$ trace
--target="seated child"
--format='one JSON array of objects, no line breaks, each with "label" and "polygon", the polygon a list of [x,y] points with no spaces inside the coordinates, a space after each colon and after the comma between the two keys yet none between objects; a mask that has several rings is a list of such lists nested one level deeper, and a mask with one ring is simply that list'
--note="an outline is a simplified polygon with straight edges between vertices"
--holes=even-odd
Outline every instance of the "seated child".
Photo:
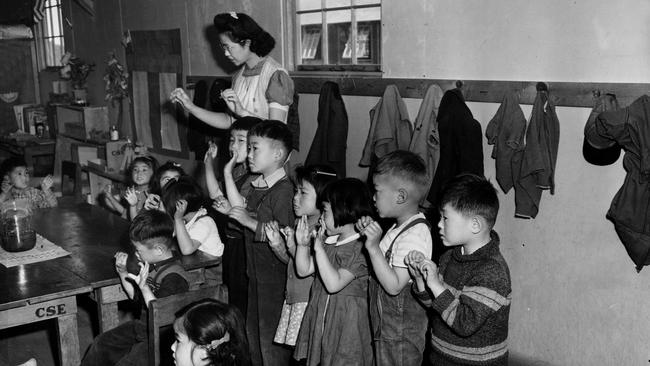
[{"label": "seated child", "polygon": [[27,199],[33,208],[41,208],[56,207],[58,203],[56,197],[52,191],[53,179],[51,175],[46,176],[40,183],[40,189],[29,187],[29,174],[26,162],[22,157],[12,157],[5,160],[0,166],[0,174],[2,174],[2,180],[0,196],[0,202],[18,199]]},{"label": "seated child", "polygon": [[443,244],[453,248],[442,255],[438,266],[420,251],[411,251],[406,258],[411,273],[416,279],[413,291],[420,300],[435,311],[431,326],[431,345],[430,362],[434,365],[508,365],[507,339],[509,314],[511,299],[511,280],[508,266],[499,249],[499,237],[493,229],[498,213],[499,203],[496,191],[492,184],[483,177],[467,174],[452,179],[443,191],[440,204],[441,210],[441,219],[438,225]]},{"label": "seated child", "polygon": [[418,365],[422,363],[427,326],[425,309],[418,303],[411,293],[408,285],[411,280],[404,259],[411,250],[418,250],[430,259],[432,251],[432,242],[429,225],[423,214],[418,211],[419,203],[426,193],[427,181],[426,165],[418,155],[407,151],[395,151],[384,156],[379,160],[373,173],[375,192],[374,198],[379,217],[396,219],[396,222],[381,239],[382,230],[378,223],[367,217],[360,219],[356,228],[366,236],[366,245],[374,274],[370,282],[369,298],[371,323],[373,327],[375,358],[377,365]]},{"label": "seated child", "polygon": [[210,365],[249,366],[250,360],[248,346],[242,314],[235,308],[216,300],[210,299],[205,299],[190,305],[179,311],[173,326],[176,340],[171,347],[176,366],[206,366]]},{"label": "seated child", "polygon": [[165,188],[171,183],[176,181],[181,177],[187,175],[179,163],[169,161],[168,162],[159,167],[155,172],[152,178],[149,192],[147,195],[144,205],[144,209],[158,209],[161,211],[166,212],[161,201],[161,195]]},{"label": "seated child", "polygon": [[[243,117],[234,121],[230,129],[230,138],[229,151],[231,158],[224,168],[225,191],[228,198],[224,197],[217,181],[214,169],[214,160],[217,155],[216,146],[212,145],[206,154],[204,161],[205,165],[206,183],[209,192],[210,198],[214,200],[213,208],[226,216],[233,206],[245,206],[246,199],[254,187],[250,184],[258,175],[249,173],[247,161],[248,151],[248,131],[263,120],[253,117]],[[234,220],[228,220],[225,232],[225,247],[222,261],[223,265],[223,280],[228,288],[228,302],[236,307],[245,315],[247,314],[248,296],[248,280],[246,272],[246,261],[245,248],[243,244],[244,235],[242,226]]]},{"label": "seated child", "polygon": [[[131,223],[129,230],[129,237],[134,248],[141,268],[139,273],[135,275],[127,272],[127,264],[128,254],[121,252],[115,254],[115,267],[128,298],[141,302],[145,310],[151,300],[188,291],[189,287],[188,277],[179,260],[173,256],[173,223],[169,216],[162,212],[151,210],[144,211],[135,217]],[[94,341],[82,361],[82,366],[96,366],[124,364],[141,365],[148,365],[148,348],[146,316],[143,321],[139,319],[129,321],[99,335]]]},{"label": "seated child", "polygon": [[229,217],[240,223],[244,228],[244,241],[246,250],[249,297],[246,322],[250,345],[252,362],[256,365],[286,365],[290,362],[291,353],[289,349],[273,343],[275,332],[281,315],[284,298],[284,289],[286,282],[286,264],[280,259],[283,254],[269,246],[264,231],[264,223],[276,221],[281,228],[293,224],[295,219],[291,203],[293,195],[293,185],[286,175],[284,165],[291,149],[292,135],[287,126],[279,121],[265,121],[254,126],[248,133],[249,150],[248,159],[250,171],[261,175],[251,183],[252,189],[247,198],[246,207],[234,206],[228,213]]},{"label": "seated child", "polygon": [[[285,300],[280,321],[275,335],[274,342],[291,346],[295,346],[302,321],[308,301],[314,275],[303,277],[297,275],[295,263],[296,249],[296,241],[294,229],[289,226],[281,229],[277,223],[273,221],[265,224],[265,232],[270,245],[274,247],[278,246],[285,247],[288,255],[287,262],[287,280],[285,288]],[[305,224],[309,233],[313,232],[321,216],[323,196],[327,184],[336,180],[337,176],[335,172],[331,167],[323,165],[312,165],[304,167],[300,166],[296,168],[295,177],[296,191],[293,198],[293,206],[294,212],[301,222]],[[281,232],[285,235],[286,240],[282,238]]]},{"label": "seated child", "polygon": [[[130,182],[129,186],[121,196],[112,194],[112,185],[109,184],[104,187],[104,201],[107,207],[115,211],[123,217],[133,219],[143,208],[150,189],[151,180],[157,166],[157,162],[153,157],[145,156],[139,156],[132,161],[128,169]],[[124,207],[127,206],[128,210]]]}]

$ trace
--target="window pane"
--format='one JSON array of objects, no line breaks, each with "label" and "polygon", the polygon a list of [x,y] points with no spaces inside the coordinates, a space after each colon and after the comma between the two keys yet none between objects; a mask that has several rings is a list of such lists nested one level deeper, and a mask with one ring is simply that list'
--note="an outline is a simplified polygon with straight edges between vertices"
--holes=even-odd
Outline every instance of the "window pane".
[{"label": "window pane", "polygon": [[377,4],[377,5],[381,4],[381,1],[379,0],[355,0],[355,5],[359,6],[360,5],[364,5]]},{"label": "window pane", "polygon": [[368,22],[357,22],[357,64],[379,64],[380,62],[380,23],[379,21],[372,21]]},{"label": "window pane", "polygon": [[316,13],[300,14],[299,19],[301,30],[301,64],[323,64],[321,52],[322,24],[322,16],[320,12]]},{"label": "window pane", "polygon": [[351,10],[339,10],[339,11],[326,12],[328,35],[328,64],[351,64]]},{"label": "window pane", "polygon": [[300,11],[317,9],[321,9],[321,0],[298,0],[297,5],[297,10]]},{"label": "window pane", "polygon": [[356,21],[358,22],[373,21],[379,21],[381,18],[381,14],[380,7],[371,7],[373,8],[368,8],[356,9]]},{"label": "window pane", "polygon": [[56,7],[50,9],[52,13],[53,35],[56,36],[61,36],[61,21],[58,9],[60,9]]},{"label": "window pane", "polygon": [[64,53],[65,48],[64,47],[64,41],[63,37],[58,37],[54,39],[54,50],[55,48],[54,55],[54,66],[62,66],[61,63],[61,59]]},{"label": "window pane", "polygon": [[45,42],[46,65],[47,66],[55,66],[55,62],[53,52],[54,54],[54,42],[52,38],[47,38],[46,37]]},{"label": "window pane", "polygon": [[344,7],[348,7],[351,6],[351,0],[326,0],[326,8]]}]

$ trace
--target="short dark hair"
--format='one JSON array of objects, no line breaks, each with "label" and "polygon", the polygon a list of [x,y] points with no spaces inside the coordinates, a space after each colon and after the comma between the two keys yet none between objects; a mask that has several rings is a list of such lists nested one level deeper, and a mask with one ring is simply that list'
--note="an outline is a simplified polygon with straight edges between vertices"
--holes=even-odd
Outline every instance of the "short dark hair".
[{"label": "short dark hair", "polygon": [[249,131],[248,136],[256,136],[270,139],[280,143],[285,151],[285,156],[288,155],[292,148],[293,135],[286,124],[280,121],[274,120],[267,120],[256,125]]},{"label": "short dark hair", "polygon": [[451,179],[445,186],[442,192],[440,206],[441,210],[447,204],[457,211],[466,216],[471,216],[475,215],[483,217],[492,229],[496,221],[499,209],[499,202],[496,189],[485,177],[472,174],[461,174]]},{"label": "short dark hair", "polygon": [[245,116],[247,117],[242,117],[235,120],[232,124],[230,128],[230,130],[250,131],[254,126],[262,122],[263,122],[263,120],[259,118],[251,116]]},{"label": "short dark hair", "polygon": [[207,298],[191,304],[180,310],[176,315],[183,329],[179,329],[197,346],[208,346],[214,341],[229,336],[228,340],[207,351],[207,357],[211,365],[248,365],[250,361],[249,350],[243,317],[237,308],[217,300]]},{"label": "short dark hair", "polygon": [[13,156],[15,157],[10,157],[4,160],[0,166],[0,175],[1,173],[0,179],[5,176],[13,172],[13,170],[19,167],[27,167],[25,159],[21,156]]},{"label": "short dark hair", "polygon": [[374,171],[374,175],[385,175],[404,180],[410,183],[415,187],[419,188],[420,193],[423,195],[429,182],[428,180],[427,169],[424,160],[418,155],[412,152],[403,150],[396,150],[380,158],[378,161]]},{"label": "short dark hair", "polygon": [[322,164],[316,164],[318,165],[298,166],[295,170],[294,185],[297,186],[302,182],[306,182],[310,184],[314,187],[317,196],[316,201],[317,208],[322,211],[322,206],[323,194],[327,185],[332,182],[337,180],[337,175],[335,170],[330,166]]},{"label": "short dark hair", "polygon": [[354,178],[344,178],[328,184],[323,195],[323,202],[328,202],[331,207],[335,226],[339,227],[347,224],[354,223],[360,218],[364,216],[373,216],[372,201],[367,185],[358,179]]},{"label": "short dark hair", "polygon": [[180,164],[172,161],[169,161],[159,167],[155,172],[152,178],[150,185],[150,191],[157,194],[160,194],[163,188],[160,185],[160,179],[165,172],[172,171],[176,171],[181,177],[186,175],[185,171]]},{"label": "short dark hair", "polygon": [[270,34],[260,27],[258,23],[245,13],[219,13],[214,18],[214,26],[219,34],[225,34],[234,42],[241,44],[250,39],[250,51],[261,57],[267,56],[275,46],[275,40]]},{"label": "short dark hair", "polygon": [[150,248],[156,244],[161,244],[170,249],[172,249],[174,228],[173,223],[170,216],[163,212],[156,210],[141,210],[139,214],[134,218],[129,227],[129,237],[132,242],[137,242]]},{"label": "short dark hair", "polygon": [[171,182],[164,187],[163,194],[161,198],[166,210],[169,215],[173,217],[176,210],[176,203],[180,200],[187,200],[187,207],[186,212],[191,212],[198,211],[204,203],[205,198],[202,189],[192,177],[188,176],[182,176],[175,182]]}]

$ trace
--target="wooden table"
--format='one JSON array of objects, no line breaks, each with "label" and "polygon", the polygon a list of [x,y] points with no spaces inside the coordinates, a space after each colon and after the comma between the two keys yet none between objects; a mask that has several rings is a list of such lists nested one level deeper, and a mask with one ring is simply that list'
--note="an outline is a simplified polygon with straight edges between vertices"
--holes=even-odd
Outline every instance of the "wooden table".
[{"label": "wooden table", "polygon": [[[18,141],[14,139],[4,138],[0,138],[0,150],[4,151],[13,156],[23,156],[28,167],[35,167],[35,161],[37,157],[49,156],[54,157],[55,149],[55,140],[51,139],[40,139],[24,141]],[[53,169],[49,168],[45,173],[51,174],[52,170]]]},{"label": "wooden table", "polygon": [[[93,299],[97,302],[101,333],[118,325],[117,302],[127,299],[114,268],[113,256],[118,251],[133,253],[128,236],[129,221],[123,219],[98,206],[82,203],[69,208],[59,207],[55,208],[38,210],[34,217],[33,223],[38,233],[72,253],[72,256],[60,258],[52,261],[60,263],[86,282],[91,286]],[[215,266],[221,263],[221,257],[213,257],[198,251],[188,256],[182,256],[181,261],[184,268],[189,271],[198,270],[206,267]]]},{"label": "wooden table", "polygon": [[46,320],[56,320],[59,348],[59,360],[61,365],[78,365],[80,361],[80,354],[77,324],[77,308],[76,295],[92,291],[91,286],[82,278],[78,276],[59,260],[55,259],[36,263],[17,266],[9,268],[0,265],[0,276],[3,280],[0,290],[0,329],[4,329],[30,323]]},{"label": "wooden table", "polygon": [[109,172],[104,171],[91,166],[83,166],[81,171],[88,173],[90,188],[90,192],[92,199],[92,204],[97,204],[99,195],[103,194],[104,188],[107,184],[111,184],[118,190],[127,184],[127,178],[123,173]]}]

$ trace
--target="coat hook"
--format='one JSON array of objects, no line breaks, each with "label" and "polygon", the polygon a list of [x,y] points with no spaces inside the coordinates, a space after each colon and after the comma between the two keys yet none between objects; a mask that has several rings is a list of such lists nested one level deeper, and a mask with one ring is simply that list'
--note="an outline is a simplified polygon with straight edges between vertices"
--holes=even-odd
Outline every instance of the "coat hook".
[{"label": "coat hook", "polygon": [[457,89],[458,87],[459,89],[463,87],[464,85],[463,81],[459,80],[457,80],[455,84]]},{"label": "coat hook", "polygon": [[546,83],[542,82],[538,82],[536,85],[536,90],[539,92],[548,92],[548,86]]},{"label": "coat hook", "polygon": [[601,91],[597,89],[598,90],[592,90],[592,94],[594,98],[599,98],[601,95]]}]

